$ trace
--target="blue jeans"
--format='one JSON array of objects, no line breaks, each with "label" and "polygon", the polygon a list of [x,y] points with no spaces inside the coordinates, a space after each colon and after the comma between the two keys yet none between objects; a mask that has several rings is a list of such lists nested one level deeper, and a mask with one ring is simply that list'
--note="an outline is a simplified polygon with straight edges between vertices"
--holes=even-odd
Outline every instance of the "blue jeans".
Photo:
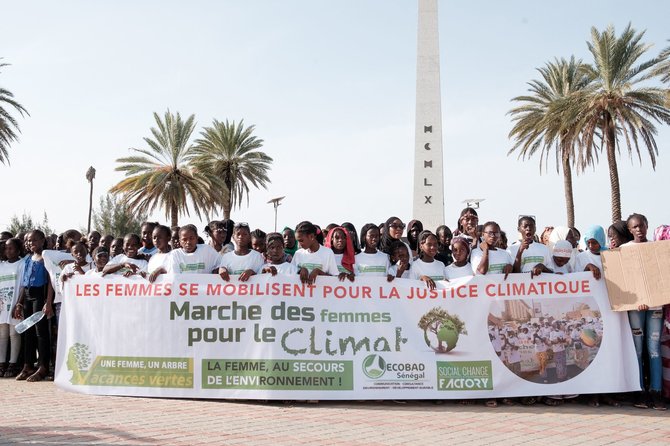
[{"label": "blue jeans", "polygon": [[663,323],[663,310],[647,310],[645,311],[629,311],[628,315],[637,356],[640,376],[640,386],[644,390],[644,377],[642,365],[642,356],[644,344],[646,342],[647,351],[650,369],[650,390],[660,392],[662,387],[662,360],[660,354],[660,336]]}]

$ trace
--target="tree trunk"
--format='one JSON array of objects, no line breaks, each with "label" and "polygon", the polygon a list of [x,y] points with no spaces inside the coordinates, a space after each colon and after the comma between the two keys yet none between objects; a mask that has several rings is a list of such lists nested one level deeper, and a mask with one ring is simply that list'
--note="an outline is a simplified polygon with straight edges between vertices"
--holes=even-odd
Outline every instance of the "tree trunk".
[{"label": "tree trunk", "polygon": [[616,139],[614,125],[611,115],[606,112],[604,118],[604,126],[603,130],[605,137],[607,156],[608,161],[611,191],[612,222],[615,223],[621,220],[621,210],[620,189],[617,163],[616,158]]},{"label": "tree trunk", "polygon": [[88,217],[87,233],[88,235],[91,231],[91,222],[92,212],[93,184],[93,180],[91,180],[90,183],[89,207]]},{"label": "tree trunk", "polygon": [[566,203],[567,221],[568,227],[575,227],[574,206],[573,188],[572,181],[572,176],[569,153],[565,149],[562,156],[563,160],[562,159],[564,179],[564,190]]},{"label": "tree trunk", "polygon": [[226,219],[230,219],[232,206],[232,195],[231,188],[227,186],[227,190],[223,193],[225,193],[223,205],[223,218]]},{"label": "tree trunk", "polygon": [[171,227],[173,228],[178,226],[178,207],[176,202],[171,203]]}]

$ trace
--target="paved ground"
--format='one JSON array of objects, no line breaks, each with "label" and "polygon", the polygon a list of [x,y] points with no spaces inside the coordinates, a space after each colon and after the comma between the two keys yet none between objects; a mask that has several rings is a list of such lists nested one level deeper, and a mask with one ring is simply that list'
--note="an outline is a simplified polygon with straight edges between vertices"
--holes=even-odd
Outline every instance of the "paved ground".
[{"label": "paved ground", "polygon": [[562,445],[649,444],[670,445],[670,413],[626,407],[619,408],[603,407],[595,409],[584,405],[568,404],[554,408],[544,406],[487,408],[482,405],[465,406],[449,403],[438,405],[428,402],[410,402],[403,404],[388,402],[333,402],[284,404],[277,402],[269,403],[92,396],[68,393],[56,389],[53,383],[19,383],[3,378],[0,382],[0,444],[70,445],[75,444],[119,445],[299,445],[398,445],[402,444],[435,445],[537,444]]}]

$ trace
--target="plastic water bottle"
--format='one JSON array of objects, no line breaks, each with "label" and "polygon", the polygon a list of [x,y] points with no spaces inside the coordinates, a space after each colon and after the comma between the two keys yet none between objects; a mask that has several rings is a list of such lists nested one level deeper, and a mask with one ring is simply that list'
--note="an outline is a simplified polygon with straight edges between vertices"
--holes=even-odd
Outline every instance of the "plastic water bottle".
[{"label": "plastic water bottle", "polygon": [[43,311],[39,311],[34,313],[29,317],[18,324],[15,327],[16,332],[20,334],[24,332],[37,323],[46,315]]}]

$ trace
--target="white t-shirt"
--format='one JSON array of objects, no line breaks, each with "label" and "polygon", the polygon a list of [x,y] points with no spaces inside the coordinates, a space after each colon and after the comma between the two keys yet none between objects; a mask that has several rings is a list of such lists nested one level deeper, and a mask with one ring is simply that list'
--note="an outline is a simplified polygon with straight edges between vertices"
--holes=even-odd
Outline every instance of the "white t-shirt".
[{"label": "white t-shirt", "polygon": [[298,268],[291,263],[287,262],[283,262],[280,264],[265,263],[263,266],[263,270],[267,267],[274,267],[277,271],[277,275],[296,275],[298,272]]},{"label": "white t-shirt", "polygon": [[[549,338],[552,343],[552,348],[553,352],[561,352],[565,350],[565,346],[564,342],[566,339],[565,333],[561,330],[557,331],[551,331]],[[555,344],[553,344],[554,341],[562,341]]]},{"label": "white t-shirt", "polygon": [[181,248],[171,251],[169,255],[169,265],[168,272],[178,274],[184,273],[205,274],[211,274],[213,270],[217,269],[221,261],[221,256],[210,245],[200,244],[196,246],[195,252],[187,253]]},{"label": "white t-shirt", "polygon": [[171,258],[170,252],[164,253],[157,252],[152,255],[148,263],[148,272],[151,273],[155,271],[160,268],[162,268],[167,272],[169,271]]},{"label": "white t-shirt", "polygon": [[459,267],[452,263],[445,268],[445,275],[448,280],[456,279],[457,278],[471,276],[473,275],[472,267],[470,263],[466,263],[466,265]]},{"label": "white t-shirt", "polygon": [[299,270],[305,267],[310,274],[315,269],[319,269],[325,273],[334,276],[338,276],[339,272],[333,250],[324,246],[319,246],[319,249],[315,252],[310,252],[305,249],[298,249],[293,256],[292,262]]},{"label": "white t-shirt", "polygon": [[21,281],[25,264],[22,258],[12,263],[6,261],[0,262],[0,324],[7,324],[15,325],[20,322],[12,317],[11,312],[17,302],[21,288]]},{"label": "white t-shirt", "polygon": [[363,252],[360,253],[355,256],[355,266],[354,266],[356,275],[371,277],[376,276],[386,276],[390,266],[389,256],[383,252],[377,251],[376,253],[370,254]]},{"label": "white t-shirt", "polygon": [[602,260],[601,255],[597,255],[593,254],[590,250],[585,250],[587,251],[582,252],[577,256],[576,267],[575,272],[583,272],[588,264],[592,264],[598,267],[602,272]]},{"label": "white t-shirt", "polygon": [[87,271],[86,271],[85,275],[89,276],[102,277],[103,272],[101,271],[99,272],[95,269],[97,268],[93,268]]},{"label": "white t-shirt", "polygon": [[[502,274],[503,270],[506,265],[513,265],[513,259],[508,251],[500,249],[494,249],[496,250],[489,249],[488,256],[489,262],[487,274]],[[471,269],[472,273],[477,275],[481,274],[477,270],[483,256],[483,251],[479,248],[472,249],[471,258]]]},{"label": "white t-shirt", "polygon": [[[342,264],[343,254],[334,254],[335,259],[339,273],[346,273],[348,274],[352,272],[352,271],[347,270]],[[354,271],[355,269],[355,263],[354,265]]]},{"label": "white t-shirt", "polygon": [[52,250],[44,250],[42,254],[46,270],[48,271],[52,286],[54,290],[54,303],[62,303],[63,296],[59,278],[62,273],[62,270],[59,264],[62,260],[74,261],[74,257],[69,252]]},{"label": "white t-shirt", "polygon": [[499,337],[494,335],[493,339],[491,339],[491,343],[494,349],[497,354],[500,354],[502,350],[502,343]]},{"label": "white t-shirt", "polygon": [[550,264],[544,265],[546,266],[554,272],[552,273],[559,274],[568,274],[574,272],[570,262],[568,262],[562,266],[557,266],[552,257]]},{"label": "white t-shirt", "polygon": [[[235,248],[232,242],[227,244],[224,244],[218,252],[219,254],[223,255],[234,251]],[[211,239],[207,246],[211,246],[214,250],[214,248],[211,243]]]},{"label": "white t-shirt", "polygon": [[[522,254],[521,265],[521,272],[530,272],[536,265],[541,263],[547,266],[550,264],[552,256],[547,246],[537,242],[533,242],[529,246]],[[516,259],[516,256],[521,245],[520,243],[515,243],[509,247],[509,253],[513,261]]]},{"label": "white t-shirt", "polygon": [[[60,277],[71,274],[76,274],[74,275],[80,274],[75,269],[75,263],[68,263],[63,269],[60,275]],[[88,263],[80,267],[86,274],[92,267],[92,263]],[[58,284],[62,294],[64,291],[64,282],[60,279]]]},{"label": "white t-shirt", "polygon": [[[245,271],[250,269],[257,274],[261,272],[263,266],[265,261],[262,255],[256,251],[252,249],[245,255],[237,255],[234,251],[223,255],[220,259],[219,266],[227,269],[230,275],[240,275]],[[211,247],[209,248],[215,252]]]},{"label": "white t-shirt", "polygon": [[518,347],[520,343],[517,337],[512,336],[508,338],[508,361],[513,364],[521,362],[521,356],[520,351]]},{"label": "white t-shirt", "polygon": [[[113,265],[129,263],[133,264],[138,266],[140,271],[146,272],[148,267],[148,262],[143,259],[133,259],[128,257],[124,254],[120,254],[110,259],[107,265]],[[128,270],[124,267],[117,271],[115,274],[123,274]]]},{"label": "white t-shirt", "polygon": [[[389,267],[388,271],[388,275],[395,277],[397,276],[398,266],[399,265],[395,264]],[[407,269],[402,273],[401,278],[407,279],[410,278],[410,273],[411,267]]]},{"label": "white t-shirt", "polygon": [[433,260],[433,262],[426,262],[421,259],[416,259],[412,264],[410,271],[410,279],[419,280],[423,276],[427,276],[436,281],[445,279],[445,264],[438,260]]}]

